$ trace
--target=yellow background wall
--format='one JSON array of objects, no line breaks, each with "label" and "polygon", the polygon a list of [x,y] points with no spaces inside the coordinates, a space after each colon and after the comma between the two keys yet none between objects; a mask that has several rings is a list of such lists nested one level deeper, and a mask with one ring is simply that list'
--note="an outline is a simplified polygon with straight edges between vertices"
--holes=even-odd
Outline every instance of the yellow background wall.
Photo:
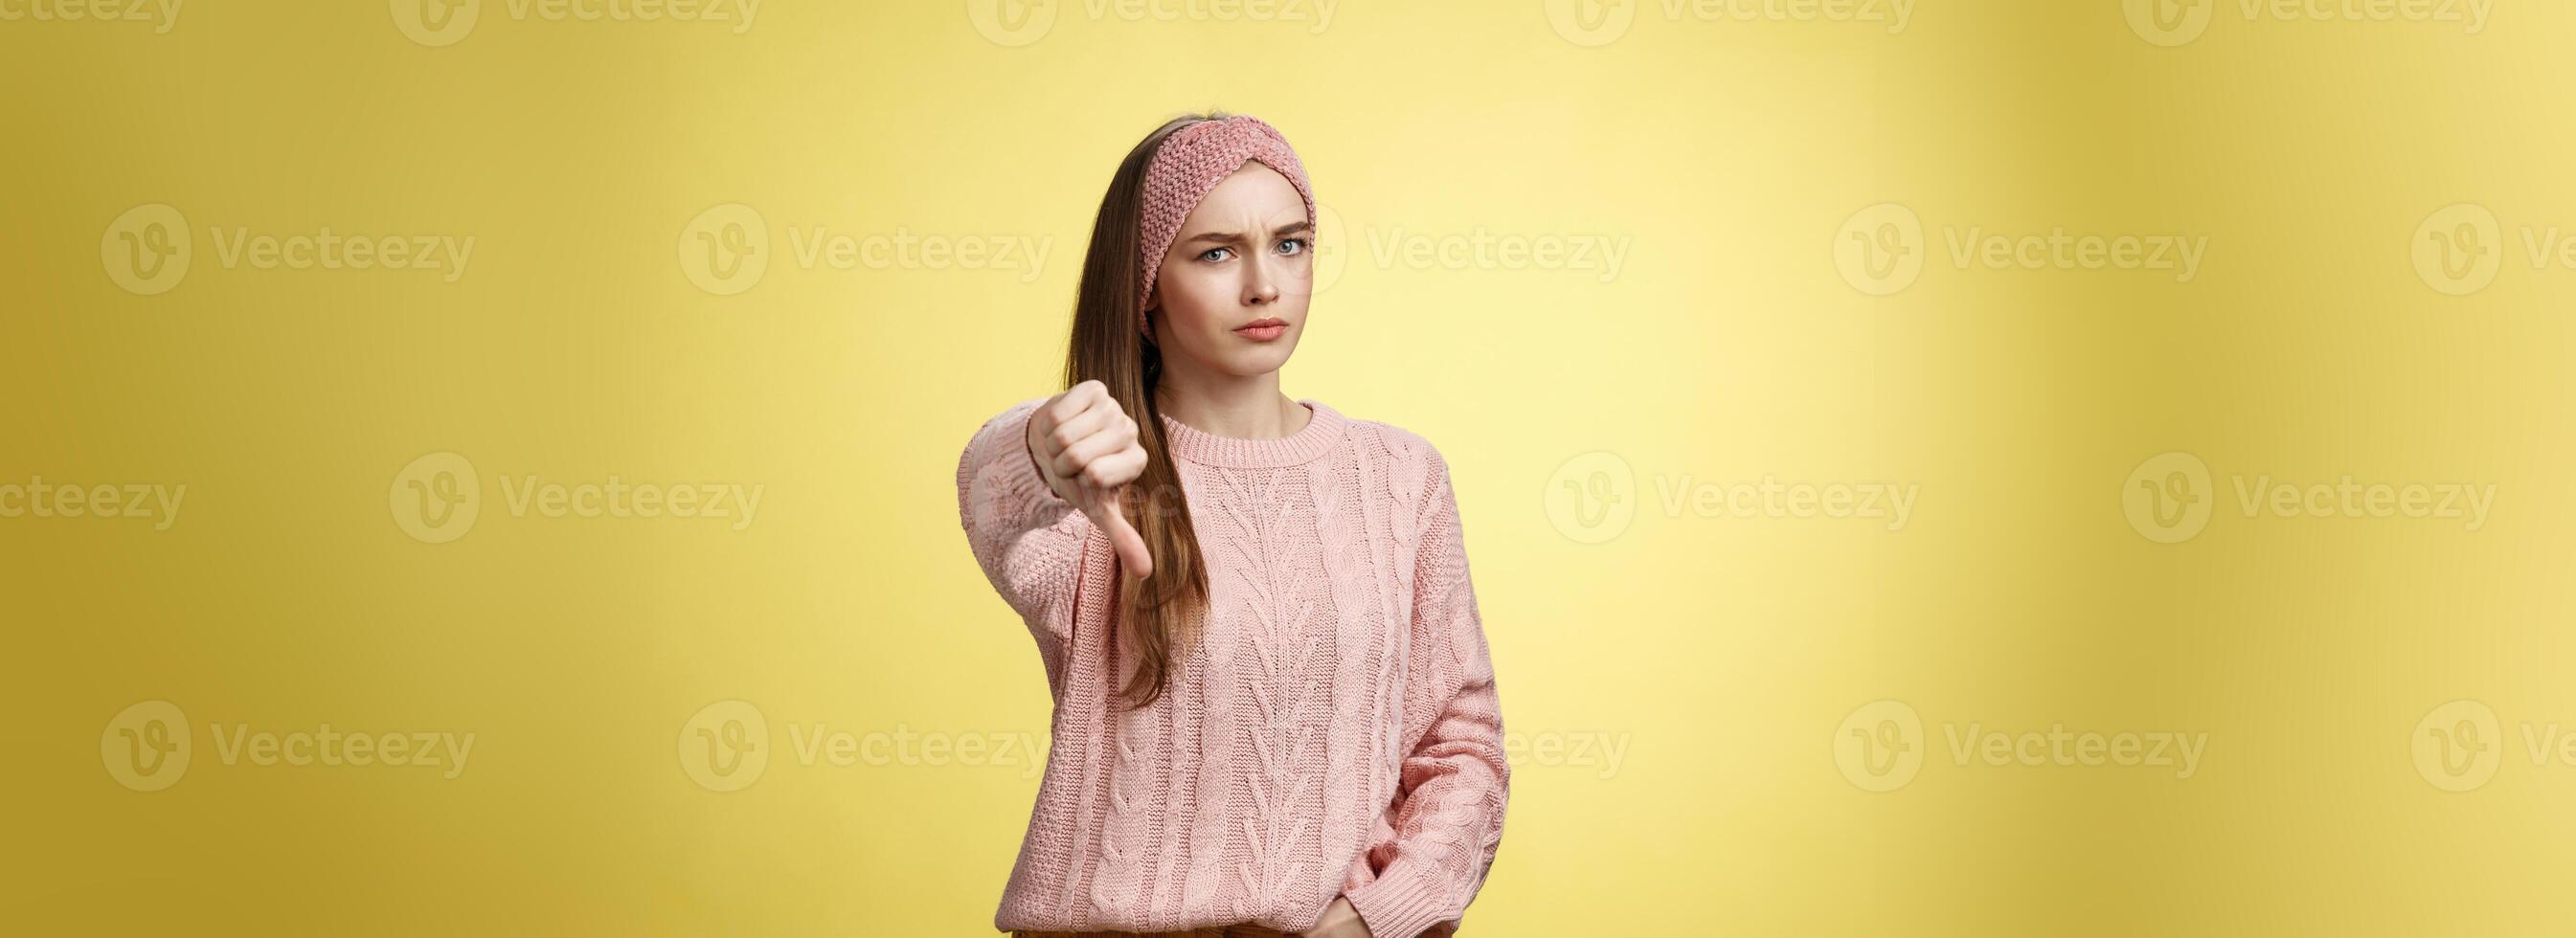
[{"label": "yellow background wall", "polygon": [[[1029,637],[977,573],[956,525],[954,461],[982,418],[1051,388],[1092,211],[1118,157],[1165,116],[1212,106],[1263,116],[1296,142],[1327,210],[1322,291],[1284,390],[1422,433],[1450,456],[1517,765],[1504,847],[1468,927],[1495,936],[1681,931],[1816,935],[2533,934],[2563,931],[2576,808],[2567,488],[2576,142],[2565,63],[2576,7],[2532,0],[1905,3],[1616,3],[723,3],[678,20],[662,5],[189,3],[133,21],[62,20],[69,0],[0,0],[0,264],[0,622],[5,624],[0,906],[23,933],[985,934],[1034,794],[1049,705]],[[731,513],[673,518],[668,487]],[[404,764],[346,764],[393,735]],[[113,517],[64,502],[115,485]]]}]

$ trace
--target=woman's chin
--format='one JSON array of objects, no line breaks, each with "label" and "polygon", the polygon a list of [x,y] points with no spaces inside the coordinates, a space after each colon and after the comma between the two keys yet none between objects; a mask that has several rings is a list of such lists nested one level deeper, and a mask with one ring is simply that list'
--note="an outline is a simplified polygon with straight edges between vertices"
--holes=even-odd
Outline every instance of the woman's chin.
[{"label": "woman's chin", "polygon": [[1292,336],[1256,348],[1240,350],[1226,356],[1224,365],[1220,370],[1237,377],[1253,377],[1274,372],[1282,368],[1293,350],[1294,337]]}]

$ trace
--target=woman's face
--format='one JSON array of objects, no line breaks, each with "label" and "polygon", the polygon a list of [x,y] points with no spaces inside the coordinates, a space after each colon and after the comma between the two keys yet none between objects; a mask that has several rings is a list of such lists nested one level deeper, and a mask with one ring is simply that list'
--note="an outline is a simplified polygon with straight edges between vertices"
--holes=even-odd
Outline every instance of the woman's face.
[{"label": "woman's face", "polygon": [[1183,359],[1211,371],[1240,378],[1276,371],[1286,362],[1302,333],[1312,289],[1313,225],[1299,192],[1283,175],[1263,164],[1250,161],[1221,182],[1185,218],[1158,270],[1150,321],[1168,367]]}]

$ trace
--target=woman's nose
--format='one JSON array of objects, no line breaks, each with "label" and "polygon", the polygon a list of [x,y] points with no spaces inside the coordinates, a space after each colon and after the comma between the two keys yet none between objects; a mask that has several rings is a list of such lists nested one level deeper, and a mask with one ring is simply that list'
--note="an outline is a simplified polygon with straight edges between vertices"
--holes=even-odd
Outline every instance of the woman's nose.
[{"label": "woman's nose", "polygon": [[1266,258],[1247,265],[1247,279],[1244,301],[1247,305],[1265,305],[1276,301],[1279,295],[1278,284],[1283,272],[1276,267],[1281,261],[1274,258]]}]

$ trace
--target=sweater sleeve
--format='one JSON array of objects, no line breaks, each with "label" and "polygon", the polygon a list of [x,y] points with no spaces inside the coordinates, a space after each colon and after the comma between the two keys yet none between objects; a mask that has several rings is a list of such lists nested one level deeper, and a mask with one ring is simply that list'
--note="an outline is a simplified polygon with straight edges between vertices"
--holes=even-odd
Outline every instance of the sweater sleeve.
[{"label": "sweater sleeve", "polygon": [[1044,397],[1018,403],[981,426],[961,455],[957,471],[960,519],[974,555],[990,584],[1027,621],[1053,676],[1070,635],[1080,574],[1089,553],[1107,546],[1091,544],[1096,529],[1085,515],[1047,486],[1027,448],[1026,431],[1031,416]]},{"label": "sweater sleeve", "polygon": [[1418,676],[1408,682],[1405,707],[1406,739],[1419,739],[1402,762],[1398,795],[1392,808],[1395,854],[1373,880],[1344,893],[1375,938],[1412,938],[1423,933],[1448,934],[1481,887],[1500,846],[1509,780],[1495,680],[1463,549],[1462,530],[1445,459],[1429,449],[1428,490],[1420,504],[1425,526],[1417,553],[1412,628]]}]

